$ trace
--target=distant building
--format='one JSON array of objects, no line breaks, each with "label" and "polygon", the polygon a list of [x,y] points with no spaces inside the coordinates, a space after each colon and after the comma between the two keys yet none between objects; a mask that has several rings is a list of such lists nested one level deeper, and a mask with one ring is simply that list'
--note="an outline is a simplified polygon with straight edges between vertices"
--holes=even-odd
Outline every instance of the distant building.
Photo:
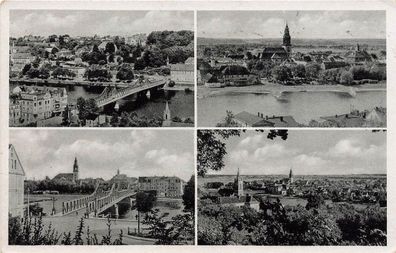
[{"label": "distant building", "polygon": [[170,64],[170,70],[171,80],[178,84],[190,85],[194,85],[194,59],[195,58],[191,57],[184,62],[184,64]]},{"label": "distant building", "polygon": [[9,212],[12,217],[18,216],[23,218],[24,212],[24,186],[25,172],[23,166],[13,145],[11,143],[9,146],[9,197]]},{"label": "distant building", "polygon": [[262,113],[258,113],[257,116],[245,111],[244,111],[234,115],[234,121],[241,126],[246,127],[268,127],[266,126],[273,127],[298,127],[299,123],[295,121],[293,117],[291,116],[270,116],[266,115],[265,118]]},{"label": "distant building", "polygon": [[163,116],[163,121],[162,126],[165,127],[169,127],[171,124],[172,123],[171,114],[169,107],[168,101],[166,101],[166,104]]},{"label": "distant building", "polygon": [[137,184],[137,178],[131,177],[129,177],[125,174],[120,174],[120,170],[118,168],[117,173],[117,174],[110,179],[110,182],[115,184],[119,186],[120,187],[124,187],[129,186],[131,187]]},{"label": "distant building", "polygon": [[241,176],[240,177],[239,167],[238,170],[237,175],[234,181],[235,189],[236,190],[235,194],[239,197],[245,196],[244,195],[244,183]]},{"label": "distant building", "polygon": [[20,124],[21,116],[21,110],[20,105],[18,100],[10,99],[9,102],[9,126],[16,126]]},{"label": "distant building", "polygon": [[283,37],[283,41],[282,46],[274,47],[267,47],[263,49],[263,50],[259,56],[262,60],[275,62],[276,63],[280,63],[286,60],[291,56],[292,50],[291,38],[289,30],[288,24],[286,24]]},{"label": "distant building", "polygon": [[185,182],[181,179],[177,177],[173,176],[174,177],[164,177],[154,176],[152,177],[139,177],[138,181],[139,185],[139,190],[142,191],[148,191],[152,190],[157,191],[157,196],[160,197],[181,197],[183,194]]},{"label": "distant building", "polygon": [[77,159],[76,156],[74,162],[73,167],[73,172],[71,173],[60,173],[53,178],[53,180],[59,180],[68,181],[76,184],[79,179],[79,168]]},{"label": "distant building", "polygon": [[371,62],[372,60],[372,58],[370,54],[365,50],[361,50],[360,46],[358,43],[356,46],[356,49],[353,51],[348,52],[345,57],[347,60],[349,62],[353,64],[359,65],[367,62]]},{"label": "distant building", "polygon": [[244,111],[234,115],[234,121],[239,125],[243,127],[257,127],[274,126],[271,123],[258,116],[256,116],[252,114],[245,111]]},{"label": "distant building", "polygon": [[[10,112],[16,113],[15,111],[18,107],[20,110],[20,120],[19,125],[25,125],[35,123],[40,120],[48,119],[56,115],[60,115],[64,111],[67,104],[67,92],[65,88],[41,87],[29,86],[21,86],[13,89],[12,93],[15,97],[15,101],[11,104],[10,102]],[[18,103],[19,107],[14,105]],[[12,123],[18,123],[16,121]]]}]

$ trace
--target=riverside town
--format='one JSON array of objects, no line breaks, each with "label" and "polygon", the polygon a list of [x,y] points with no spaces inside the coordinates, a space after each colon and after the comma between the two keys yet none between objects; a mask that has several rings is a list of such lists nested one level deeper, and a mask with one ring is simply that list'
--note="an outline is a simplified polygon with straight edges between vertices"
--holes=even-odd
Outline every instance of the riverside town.
[{"label": "riverside town", "polygon": [[358,245],[387,245],[386,133],[382,131],[373,131],[369,130],[355,131],[348,130],[344,131],[324,130],[314,131],[278,130],[248,131],[234,130],[198,130],[198,244],[203,245]]},{"label": "riverside town", "polygon": [[[181,244],[194,244],[194,236],[195,178],[193,170],[193,132],[167,132],[168,137],[184,136],[183,141],[173,141],[163,144],[166,139],[153,132],[141,133],[142,137],[137,137],[135,132],[125,131],[118,133],[100,132],[90,131],[51,131],[54,133],[34,132],[43,130],[28,130],[27,133],[35,138],[37,142],[29,141],[24,143],[24,133],[15,130],[11,134],[9,149],[9,245],[16,245],[126,245]],[[32,153],[27,148],[46,145],[53,149],[39,163],[31,157]],[[120,152],[117,147],[132,148]],[[157,150],[155,146],[162,142],[161,150]],[[92,147],[101,147],[93,152]],[[119,161],[114,161],[111,157],[117,157]],[[47,149],[37,148],[39,152]],[[51,141],[56,135],[57,141]],[[113,138],[114,134],[120,137]]]},{"label": "riverside town", "polygon": [[[198,13],[198,122],[199,126],[246,127],[386,127],[386,50],[385,27],[385,12],[377,11],[355,11],[351,12],[341,11],[254,11],[226,12],[207,11]],[[323,23],[307,22],[321,16]],[[335,25],[336,20],[346,20],[341,27]],[[327,29],[322,26],[332,26],[339,29]],[[249,26],[253,21],[255,25]],[[214,20],[219,20],[213,25]]]},{"label": "riverside town", "polygon": [[[9,43],[10,51],[10,63],[9,126],[16,127],[24,126],[35,127],[168,127],[194,127],[194,33],[192,29],[193,15],[189,12],[175,13],[175,18],[182,16],[186,19],[191,18],[191,22],[173,27],[169,27],[166,22],[160,30],[152,30],[130,27],[130,31],[138,30],[142,33],[112,34],[111,27],[107,27],[108,34],[91,34],[93,31],[86,31],[76,34],[72,25],[62,30],[53,29],[50,34],[42,35],[27,33],[13,36],[12,25]],[[154,21],[157,13],[147,12],[129,12],[130,16],[145,18],[149,17]],[[11,23],[20,24],[20,11],[12,11],[11,16]],[[124,18],[128,12],[102,12],[106,15],[112,15]],[[51,11],[55,16],[64,17],[67,13],[63,11]],[[77,11],[74,15],[81,14],[86,20],[92,16],[90,12],[83,14]],[[28,11],[30,15],[41,15],[42,11]],[[110,26],[100,18],[101,26]],[[134,19],[130,18],[133,24]]]}]

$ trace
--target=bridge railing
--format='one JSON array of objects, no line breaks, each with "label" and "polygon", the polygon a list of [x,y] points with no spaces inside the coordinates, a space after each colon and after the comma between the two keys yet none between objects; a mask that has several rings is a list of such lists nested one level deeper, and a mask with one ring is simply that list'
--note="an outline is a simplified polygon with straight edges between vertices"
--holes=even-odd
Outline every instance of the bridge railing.
[{"label": "bridge railing", "polygon": [[99,97],[95,98],[95,102],[100,106],[100,105],[105,104],[112,100],[121,98],[132,94],[143,88],[144,89],[149,89],[156,86],[160,85],[165,82],[163,81],[165,80],[161,80],[150,83],[142,83],[139,85],[135,85],[125,88],[122,89],[115,93],[112,92],[106,93],[108,94],[110,93],[110,96],[106,95],[102,93]]},{"label": "bridge railing", "polygon": [[124,190],[120,190],[116,189],[115,184],[112,184],[110,190],[106,191],[102,191],[98,184],[94,191],[91,195],[80,198],[62,202],[62,215],[66,215],[80,210],[84,210],[87,215],[94,213],[96,217],[96,215],[101,212],[108,208],[107,206],[113,204],[117,199],[130,195],[135,192],[128,186],[128,188]]}]

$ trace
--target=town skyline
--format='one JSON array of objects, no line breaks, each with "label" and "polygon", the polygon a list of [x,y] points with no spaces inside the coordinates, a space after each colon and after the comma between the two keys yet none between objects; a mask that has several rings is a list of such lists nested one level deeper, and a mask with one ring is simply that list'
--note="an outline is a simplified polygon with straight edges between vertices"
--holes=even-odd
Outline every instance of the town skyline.
[{"label": "town skyline", "polygon": [[[77,156],[80,178],[102,178],[106,180],[111,179],[119,169],[121,174],[125,174],[130,177],[153,176],[176,176],[186,181],[194,174],[193,154],[193,131],[168,131],[164,136],[162,131],[139,130],[110,132],[96,131],[73,132],[56,130],[52,131],[10,130],[10,142],[16,149],[26,173],[27,179],[43,179],[47,176],[52,178],[59,173],[72,173],[74,158]],[[179,135],[184,137],[178,140]],[[98,133],[102,135],[98,139]]]},{"label": "town skyline", "polygon": [[197,37],[223,39],[268,39],[279,38],[286,23],[289,25],[291,33],[292,39],[385,39],[385,15],[383,11],[200,11],[197,16]]},{"label": "town skyline", "polygon": [[185,30],[194,30],[193,12],[189,11],[100,11],[96,10],[78,11],[50,10],[14,10],[10,12],[10,37],[20,37],[26,35],[48,36],[54,34],[67,34],[71,36],[92,36],[96,35],[101,36],[125,36],[144,33],[148,34],[153,31],[170,30],[176,31]]},{"label": "town skyline", "polygon": [[309,175],[316,176],[333,175],[382,174],[386,174],[386,132],[356,131],[296,131],[290,130],[286,141],[279,138],[272,140],[266,138],[266,133],[257,133],[253,131],[248,131],[239,138],[233,137],[226,141],[227,149],[227,154],[224,161],[226,166],[220,171],[215,172],[211,171],[208,175],[235,175],[239,167],[240,175],[287,175],[292,168],[294,175],[300,176]]}]

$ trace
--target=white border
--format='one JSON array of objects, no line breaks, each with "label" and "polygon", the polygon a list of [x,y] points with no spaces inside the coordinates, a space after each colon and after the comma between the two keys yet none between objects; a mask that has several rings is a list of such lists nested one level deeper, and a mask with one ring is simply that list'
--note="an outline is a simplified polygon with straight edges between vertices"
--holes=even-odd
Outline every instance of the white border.
[{"label": "white border", "polygon": [[[396,164],[396,158],[393,154],[393,145],[396,141],[396,137],[392,127],[396,117],[393,113],[396,103],[392,96],[388,96],[388,94],[396,94],[394,84],[396,80],[395,66],[396,52],[396,40],[394,24],[396,24],[396,3],[390,0],[386,1],[353,0],[345,1],[300,1],[296,0],[282,1],[271,0],[265,1],[240,1],[236,0],[222,1],[169,0],[157,1],[99,1],[57,1],[49,2],[42,0],[37,1],[7,0],[1,4],[0,17],[0,46],[1,52],[0,65],[1,69],[0,74],[0,117],[1,121],[0,132],[0,139],[2,143],[0,150],[1,165],[0,198],[2,210],[0,220],[0,236],[1,252],[68,252],[73,251],[80,252],[94,251],[98,253],[114,250],[118,252],[166,252],[181,251],[200,252],[204,251],[217,252],[226,251],[230,253],[244,250],[252,252],[305,252],[309,251],[334,252],[396,252],[395,244],[396,240],[396,222],[395,215],[396,193],[395,188],[396,174],[391,166]],[[387,173],[388,211],[388,243],[387,247],[345,246],[255,246],[135,246],[131,245],[123,246],[23,246],[6,246],[8,238],[7,234],[8,178],[8,97],[3,94],[8,94],[8,43],[9,9],[45,9],[94,10],[184,10],[198,11],[203,10],[386,10],[387,26],[387,104],[388,117],[387,126],[387,159],[388,169]],[[192,130],[192,128],[133,128],[147,130],[151,129],[162,130]],[[63,128],[67,130],[91,130],[88,128]],[[327,129],[338,131],[346,130],[347,129]],[[99,128],[101,130],[110,130],[110,128]],[[349,130],[363,130],[358,128],[348,129]],[[311,130],[308,127],[300,130]],[[311,129],[313,132],[322,129]],[[112,129],[116,131],[125,129]],[[193,94],[197,94],[196,88]]]}]

